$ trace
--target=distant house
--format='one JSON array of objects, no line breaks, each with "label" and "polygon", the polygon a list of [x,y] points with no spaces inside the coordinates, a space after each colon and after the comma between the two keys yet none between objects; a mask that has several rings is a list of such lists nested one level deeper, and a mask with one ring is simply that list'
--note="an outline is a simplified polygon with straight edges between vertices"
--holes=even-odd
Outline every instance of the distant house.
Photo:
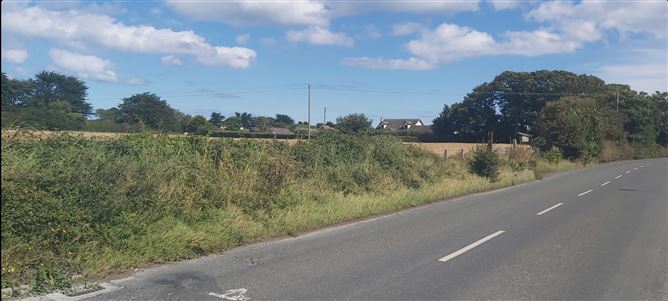
[{"label": "distant house", "polygon": [[516,132],[517,140],[520,144],[525,143],[529,143],[531,138],[533,137],[533,135],[521,132]]},{"label": "distant house", "polygon": [[287,128],[273,127],[270,129],[271,134],[276,135],[291,135],[294,133],[289,129]]},{"label": "distant house", "polygon": [[404,130],[408,130],[424,126],[423,122],[419,119],[385,119],[381,118],[381,120],[376,129],[387,129],[393,131]]}]

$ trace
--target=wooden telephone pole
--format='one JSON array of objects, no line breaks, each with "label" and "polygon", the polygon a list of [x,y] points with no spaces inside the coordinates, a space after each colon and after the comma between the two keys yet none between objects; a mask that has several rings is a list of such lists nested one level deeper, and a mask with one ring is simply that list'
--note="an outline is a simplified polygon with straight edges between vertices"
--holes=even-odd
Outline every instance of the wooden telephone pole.
[{"label": "wooden telephone pole", "polygon": [[311,131],[311,84],[309,83],[307,83],[308,89],[308,121],[307,119],[308,127],[308,134],[307,136],[310,141]]}]

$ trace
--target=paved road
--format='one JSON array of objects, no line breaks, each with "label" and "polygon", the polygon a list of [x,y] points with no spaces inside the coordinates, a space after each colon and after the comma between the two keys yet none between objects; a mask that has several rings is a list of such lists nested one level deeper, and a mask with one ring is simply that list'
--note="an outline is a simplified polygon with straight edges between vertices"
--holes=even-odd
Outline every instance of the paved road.
[{"label": "paved road", "polygon": [[668,300],[668,159],[619,162],[557,175],[519,186],[438,203],[388,216],[316,232],[293,238],[242,247],[225,253],[142,271],[129,278],[113,282],[119,289],[89,299],[120,300],[246,300],[269,299],[296,300],[362,299],[371,300],[484,299],[631,299]]}]

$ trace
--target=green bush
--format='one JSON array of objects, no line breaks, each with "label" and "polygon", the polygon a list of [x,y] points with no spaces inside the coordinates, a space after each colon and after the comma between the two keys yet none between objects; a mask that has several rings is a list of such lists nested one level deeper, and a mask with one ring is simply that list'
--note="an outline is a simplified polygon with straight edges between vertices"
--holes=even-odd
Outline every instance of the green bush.
[{"label": "green bush", "polygon": [[560,151],[556,150],[551,150],[544,152],[543,155],[548,161],[551,164],[558,164],[562,158],[562,155]]},{"label": "green bush", "polygon": [[484,147],[477,147],[474,151],[471,159],[469,162],[470,171],[480,176],[489,178],[492,182],[496,181],[498,176],[499,170],[499,165],[500,161],[497,153]]},{"label": "green bush", "polygon": [[63,291],[71,288],[72,284],[70,278],[60,273],[57,267],[49,266],[47,267],[40,267],[37,271],[34,278],[31,283],[30,288],[31,288],[31,292],[39,294],[57,290],[59,291]]}]

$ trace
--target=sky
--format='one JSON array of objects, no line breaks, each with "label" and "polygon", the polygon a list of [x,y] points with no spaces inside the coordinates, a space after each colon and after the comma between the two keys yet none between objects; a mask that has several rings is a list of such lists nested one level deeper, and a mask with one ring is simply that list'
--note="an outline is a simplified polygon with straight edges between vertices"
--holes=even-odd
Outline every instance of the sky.
[{"label": "sky", "polygon": [[327,107],[326,121],[335,121],[336,117],[352,113],[364,113],[376,123],[382,118],[420,118],[428,125],[440,112],[444,104],[458,102],[477,85],[490,81],[502,71],[564,70],[598,76],[608,83],[624,83],[639,91],[668,91],[668,6],[665,1],[455,1],[343,1],[327,0],[299,1],[181,1],[6,1],[2,2],[2,71],[12,78],[26,79],[43,70],[52,70],[85,80],[89,88],[89,100],[95,108],[111,108],[135,93],[154,92],[182,113],[208,115],[213,111],[229,116],[239,111],[268,116],[287,114],[299,121],[307,120],[307,82],[311,84],[312,123],[322,122]]}]

